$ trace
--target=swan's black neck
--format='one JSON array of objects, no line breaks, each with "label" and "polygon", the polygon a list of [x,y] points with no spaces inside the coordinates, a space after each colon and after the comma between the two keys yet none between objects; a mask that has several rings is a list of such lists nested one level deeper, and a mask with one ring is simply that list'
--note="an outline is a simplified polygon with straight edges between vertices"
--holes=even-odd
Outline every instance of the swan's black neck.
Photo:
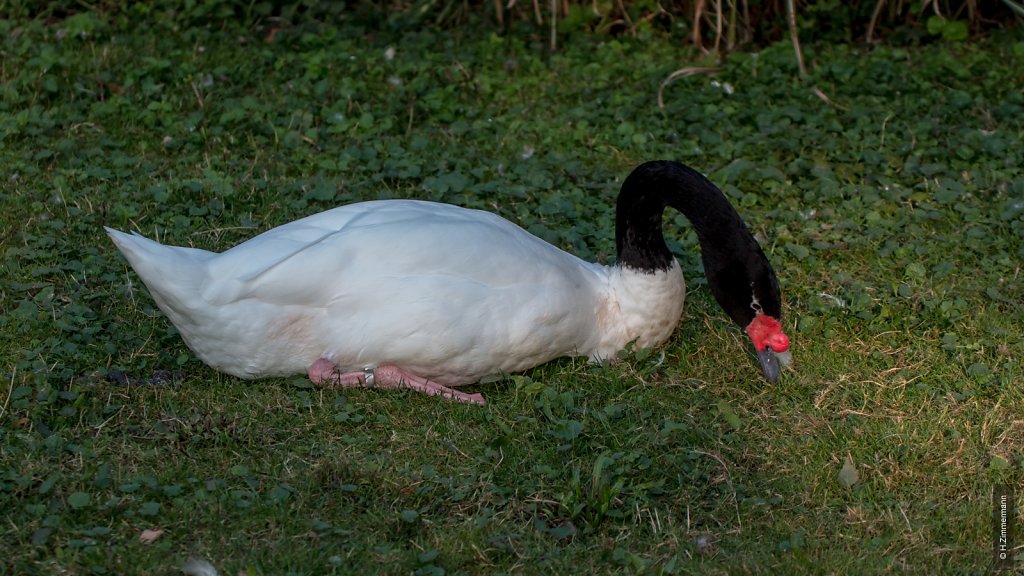
[{"label": "swan's black neck", "polygon": [[670,269],[674,262],[674,257],[665,244],[662,229],[663,210],[669,205],[684,214],[694,227],[700,243],[703,263],[710,288],[716,299],[737,325],[745,328],[753,319],[758,308],[776,319],[781,319],[781,294],[776,276],[762,250],[724,194],[701,174],[685,165],[670,161],[652,161],[640,165],[624,181],[617,201],[616,232],[617,262],[622,267],[649,273]]}]

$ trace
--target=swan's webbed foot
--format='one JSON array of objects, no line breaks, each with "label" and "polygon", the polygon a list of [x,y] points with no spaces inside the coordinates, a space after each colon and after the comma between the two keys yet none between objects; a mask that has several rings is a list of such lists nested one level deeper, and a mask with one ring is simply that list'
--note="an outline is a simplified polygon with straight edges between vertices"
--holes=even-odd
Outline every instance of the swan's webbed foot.
[{"label": "swan's webbed foot", "polygon": [[308,370],[308,376],[313,384],[323,386],[382,388],[408,388],[429,395],[438,395],[447,399],[481,405],[486,404],[481,394],[469,394],[449,388],[405,371],[394,365],[384,364],[372,369],[362,371],[341,373],[333,363],[321,357]]}]

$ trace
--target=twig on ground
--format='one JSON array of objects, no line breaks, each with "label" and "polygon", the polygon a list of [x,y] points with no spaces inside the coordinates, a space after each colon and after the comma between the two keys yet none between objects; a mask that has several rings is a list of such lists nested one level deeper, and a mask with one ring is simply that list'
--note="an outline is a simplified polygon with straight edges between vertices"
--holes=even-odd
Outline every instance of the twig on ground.
[{"label": "twig on ground", "polygon": [[713,67],[686,67],[672,72],[660,85],[657,96],[657,103],[660,110],[665,108],[663,94],[666,87],[673,81],[678,78],[698,74],[712,74],[716,73],[721,69]]}]

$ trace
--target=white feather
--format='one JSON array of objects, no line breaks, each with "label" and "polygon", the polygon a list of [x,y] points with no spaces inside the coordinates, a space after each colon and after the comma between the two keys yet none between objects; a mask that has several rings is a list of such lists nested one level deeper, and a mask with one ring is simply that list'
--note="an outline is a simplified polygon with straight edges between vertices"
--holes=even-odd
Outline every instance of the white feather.
[{"label": "white feather", "polygon": [[640,348],[660,345],[671,335],[681,315],[685,290],[678,264],[666,271],[648,273],[588,263],[549,244],[495,214],[442,204],[404,200],[357,203],[333,209],[272,229],[221,254],[162,245],[139,236],[107,230],[189,346],[206,364],[241,378],[300,374],[319,358],[330,359],[344,372],[390,364],[445,385],[468,384],[491,375],[522,371],[562,355],[582,355],[594,360],[611,357],[632,341]]}]

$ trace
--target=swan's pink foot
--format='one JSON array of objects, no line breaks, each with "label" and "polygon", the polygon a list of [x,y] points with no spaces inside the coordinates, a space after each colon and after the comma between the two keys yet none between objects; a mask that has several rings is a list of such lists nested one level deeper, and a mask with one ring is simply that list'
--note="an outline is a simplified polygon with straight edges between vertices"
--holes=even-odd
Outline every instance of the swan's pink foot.
[{"label": "swan's pink foot", "polygon": [[483,405],[485,401],[481,394],[468,394],[446,387],[405,371],[393,365],[385,364],[371,370],[341,373],[333,363],[321,357],[308,370],[308,376],[314,384],[341,387],[407,388],[431,395],[439,395],[445,398],[474,404]]},{"label": "swan's pink foot", "polygon": [[312,383],[319,386],[328,384],[331,379],[338,375],[337,367],[333,363],[326,359],[320,358],[309,367],[307,371],[308,376]]}]

